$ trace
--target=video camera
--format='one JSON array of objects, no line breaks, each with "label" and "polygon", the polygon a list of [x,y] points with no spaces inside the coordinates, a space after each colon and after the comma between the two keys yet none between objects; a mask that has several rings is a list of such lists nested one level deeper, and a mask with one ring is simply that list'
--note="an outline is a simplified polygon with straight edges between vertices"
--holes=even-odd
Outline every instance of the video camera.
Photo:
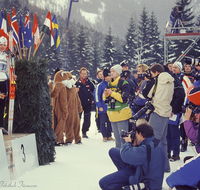
[{"label": "video camera", "polygon": [[144,115],[147,111],[148,110],[150,110],[151,113],[154,109],[154,106],[152,105],[150,101],[148,101],[144,104],[146,105],[138,111],[133,117],[129,119],[129,122],[132,126],[132,131],[130,132],[122,131],[122,132],[121,136],[124,137],[128,137],[129,133],[131,135],[131,139],[133,144],[136,132],[136,121]]},{"label": "video camera", "polygon": [[146,77],[146,78],[151,79],[152,79],[151,76],[150,70],[148,69],[147,68],[146,73],[144,73],[138,74],[138,78],[143,79]]}]

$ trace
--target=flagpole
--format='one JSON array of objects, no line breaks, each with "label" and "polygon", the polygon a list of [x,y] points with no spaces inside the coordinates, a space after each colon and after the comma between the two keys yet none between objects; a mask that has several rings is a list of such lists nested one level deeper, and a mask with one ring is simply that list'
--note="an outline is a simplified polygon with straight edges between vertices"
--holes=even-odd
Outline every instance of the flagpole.
[{"label": "flagpole", "polygon": [[29,49],[28,61],[29,59],[30,61],[30,56],[32,45]]},{"label": "flagpole", "polygon": [[25,54],[24,45],[24,37],[22,32],[22,39],[23,51],[23,56],[25,59],[24,52]]},{"label": "flagpole", "polygon": [[[38,43],[33,54],[33,58],[35,55],[35,54],[37,51],[39,47],[42,42],[43,39],[45,35],[45,32],[40,41],[40,43]],[[42,33],[42,32],[41,31],[41,33]],[[41,35],[40,34],[40,36],[41,36]]]}]

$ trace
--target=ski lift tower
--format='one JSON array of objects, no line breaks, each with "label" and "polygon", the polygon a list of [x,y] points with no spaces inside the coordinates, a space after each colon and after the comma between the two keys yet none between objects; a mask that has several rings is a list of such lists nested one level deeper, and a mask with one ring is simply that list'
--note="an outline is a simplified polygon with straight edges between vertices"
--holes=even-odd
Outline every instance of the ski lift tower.
[{"label": "ski lift tower", "polygon": [[[175,62],[180,61],[184,58],[189,51],[197,44],[200,39],[200,27],[173,27],[169,26],[169,22],[168,21],[165,28],[164,41],[164,63],[165,65],[168,61],[168,42],[174,40],[189,40],[193,41],[191,43],[185,51],[177,58]],[[174,33],[171,31],[175,31],[175,30],[177,31],[178,29],[179,33]]]}]

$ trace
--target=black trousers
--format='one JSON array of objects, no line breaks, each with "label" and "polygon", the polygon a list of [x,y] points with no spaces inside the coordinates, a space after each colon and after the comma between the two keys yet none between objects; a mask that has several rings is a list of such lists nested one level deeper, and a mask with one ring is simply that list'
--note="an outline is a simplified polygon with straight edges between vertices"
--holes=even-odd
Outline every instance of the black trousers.
[{"label": "black trousers", "polygon": [[[90,124],[91,112],[91,105],[85,105],[87,106],[83,106],[84,115],[84,119],[82,127],[82,133],[85,134],[86,134],[87,131],[89,131]],[[82,113],[79,114],[81,120]]]},{"label": "black trousers", "polygon": [[[5,100],[7,99],[3,98],[5,99],[0,99],[0,127],[3,127],[3,118],[4,114]],[[0,81],[0,93],[4,93],[6,96],[7,90],[7,82],[5,81]]]}]

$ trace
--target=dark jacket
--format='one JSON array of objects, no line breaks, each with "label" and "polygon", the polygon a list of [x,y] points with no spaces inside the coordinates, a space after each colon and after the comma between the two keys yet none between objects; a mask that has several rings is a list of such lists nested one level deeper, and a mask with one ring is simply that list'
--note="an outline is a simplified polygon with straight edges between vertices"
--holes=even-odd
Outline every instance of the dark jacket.
[{"label": "dark jacket", "polygon": [[80,100],[81,100],[81,103],[83,107],[86,106],[91,105],[93,100],[94,100],[93,96],[94,86],[92,82],[87,78],[85,84],[83,84],[81,80],[80,81],[80,77],[76,83],[76,87],[79,88],[79,92],[78,92]]},{"label": "dark jacket", "polygon": [[142,176],[146,176],[147,172],[147,155],[146,144],[150,144],[151,148],[151,159],[149,169],[149,185],[151,190],[157,189],[162,189],[162,184],[164,175],[165,159],[165,155],[162,144],[159,140],[154,138],[155,137],[148,137],[150,138],[145,138],[142,142],[138,147],[134,147],[129,143],[125,143],[122,147],[120,153],[121,151],[121,157],[123,161],[124,162],[128,164],[133,165],[137,167],[135,175],[130,177],[129,179],[129,183],[132,184],[136,184],[142,180]]},{"label": "dark jacket", "polygon": [[172,112],[175,113],[180,113],[182,110],[182,106],[184,102],[185,96],[185,92],[182,85],[180,80],[178,78],[176,74],[172,74],[172,76],[174,79],[174,92],[172,100],[170,105],[172,106]]}]

